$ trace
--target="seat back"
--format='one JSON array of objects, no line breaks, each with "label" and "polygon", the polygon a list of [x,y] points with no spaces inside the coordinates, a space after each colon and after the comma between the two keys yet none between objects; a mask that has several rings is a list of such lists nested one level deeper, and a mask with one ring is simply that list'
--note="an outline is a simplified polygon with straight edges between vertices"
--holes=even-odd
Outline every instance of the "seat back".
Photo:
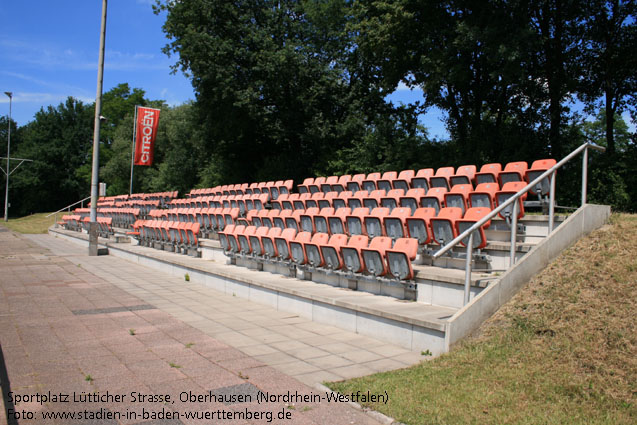
[{"label": "seat back", "polygon": [[240,248],[240,253],[244,254],[248,254],[252,252],[252,250],[249,237],[255,235],[257,227],[252,225],[245,227],[245,228],[243,233],[238,235],[238,240]]},{"label": "seat back", "polygon": [[306,264],[307,261],[304,248],[304,244],[311,241],[311,234],[308,232],[299,232],[293,240],[289,241],[290,255],[292,261],[298,265]]},{"label": "seat back", "polygon": [[401,189],[407,192],[411,187],[411,182],[415,174],[415,170],[402,170],[398,175],[392,182],[392,187],[395,189]]},{"label": "seat back", "polygon": [[329,239],[327,243],[320,246],[321,252],[323,258],[324,266],[325,267],[331,270],[336,270],[342,268],[343,264],[341,253],[341,248],[347,244],[347,236],[343,234],[333,234]]},{"label": "seat back", "polygon": [[270,229],[266,227],[258,227],[254,235],[249,236],[251,248],[254,255],[261,256],[265,254],[264,248],[263,247],[262,238],[267,235]]},{"label": "seat back", "polygon": [[450,183],[452,187],[458,184],[467,184],[472,185],[475,179],[475,175],[478,168],[474,165],[463,165],[458,168],[453,176],[450,176]]},{"label": "seat back", "polygon": [[[488,208],[484,207],[475,207],[473,208],[469,208],[462,219],[457,220],[458,235],[464,232],[492,211]],[[481,249],[487,245],[487,241],[485,236],[484,229],[490,227],[490,219],[476,231],[474,233],[472,247],[475,249]],[[469,235],[461,240],[461,245],[466,246],[469,242]]]},{"label": "seat back", "polygon": [[330,207],[320,209],[318,214],[314,215],[314,228],[316,232],[321,233],[329,233],[328,217],[333,216],[335,212],[334,213],[334,208]]},{"label": "seat back", "polygon": [[329,239],[329,235],[326,233],[317,233],[312,236],[311,241],[304,244],[304,247],[307,260],[307,263],[314,267],[323,267],[323,257],[319,246],[326,244]]},{"label": "seat back", "polygon": [[406,219],[408,233],[409,237],[418,239],[419,244],[427,244],[431,242],[432,238],[430,223],[431,218],[435,217],[436,213],[435,209],[431,208],[419,208],[415,210],[412,216]]},{"label": "seat back", "polygon": [[390,213],[389,208],[377,207],[372,210],[370,214],[366,215],[364,218],[364,232],[371,238],[375,238],[376,236],[380,236],[384,234],[383,221],[385,217],[389,216]]},{"label": "seat back", "polygon": [[399,202],[401,207],[406,207],[411,209],[412,213],[420,206],[421,198],[427,195],[423,188],[415,188],[413,189],[409,189],[405,194],[405,195],[399,198]]},{"label": "seat back", "polygon": [[434,208],[436,211],[436,213],[445,206],[444,201],[444,195],[447,191],[447,189],[442,187],[433,187],[428,190],[426,196],[421,199],[421,207]]},{"label": "seat back", "polygon": [[[530,169],[526,171],[525,180],[530,183],[542,174],[547,170],[553,167],[556,163],[556,159],[541,159],[533,162]],[[550,183],[549,176],[543,179],[529,191],[534,194],[548,195],[550,191]]]},{"label": "seat back", "polygon": [[433,168],[427,168],[423,169],[419,169],[414,178],[412,178],[411,185],[412,188],[420,188],[428,191],[430,187],[429,178],[433,176],[434,172]]},{"label": "seat back", "polygon": [[381,197],[381,206],[385,207],[390,209],[390,211],[397,207],[399,205],[401,196],[404,196],[405,192],[403,189],[392,189],[387,192],[385,196]]},{"label": "seat back", "polygon": [[445,205],[448,207],[456,207],[461,208],[463,214],[466,210],[468,201],[469,194],[472,190],[472,186],[469,184],[457,184],[452,187],[450,191],[444,195],[445,201]]},{"label": "seat back", "polygon": [[294,239],[297,233],[296,229],[284,229],[278,237],[277,235],[274,239],[275,244],[278,255],[278,259],[282,261],[290,260],[290,253],[289,242]]},{"label": "seat back", "polygon": [[347,182],[346,190],[355,193],[360,190],[361,190],[361,185],[362,181],[366,178],[365,174],[357,174],[352,176],[351,180]]},{"label": "seat back", "polygon": [[[285,221],[287,217],[291,217],[293,212],[292,210],[286,209],[282,209],[284,210],[280,210],[278,216],[273,217],[273,225],[282,229],[286,229],[286,225]],[[288,196],[284,194],[280,194],[280,197],[284,196]]]},{"label": "seat back", "polygon": [[341,248],[341,253],[343,260],[344,266],[348,271],[356,273],[362,272],[364,269],[364,260],[362,256],[362,249],[367,247],[370,239],[365,235],[354,235],[349,240],[347,244]]},{"label": "seat back", "polygon": [[525,177],[528,166],[527,162],[523,161],[516,162],[507,163],[503,171],[499,175],[499,180],[502,187],[508,182],[519,181],[524,181],[524,177]]},{"label": "seat back", "polygon": [[489,163],[484,165],[480,168],[480,172],[475,175],[476,184],[487,183],[497,183],[499,174],[502,170],[502,167],[500,163]]},{"label": "seat back", "polygon": [[436,216],[436,217],[430,219],[433,236],[433,240],[440,245],[444,245],[454,239],[457,235],[456,220],[462,218],[462,212],[460,208],[454,207],[450,207],[446,208],[442,208]]},{"label": "seat back", "polygon": [[329,230],[330,234],[346,234],[346,217],[351,214],[351,210],[348,206],[344,208],[340,208],[335,210],[334,214],[327,217]]},{"label": "seat back", "polygon": [[474,191],[470,192],[469,197],[469,207],[485,207],[493,209],[495,204],[495,196],[499,189],[499,185],[494,182],[492,183],[482,183],[478,185]]},{"label": "seat back", "polygon": [[386,274],[387,268],[385,258],[385,251],[392,248],[392,241],[390,237],[378,236],[380,237],[373,238],[368,248],[362,249],[362,253],[365,264],[365,269],[371,274],[375,276],[381,276]]},{"label": "seat back", "polygon": [[[501,190],[496,193],[496,205],[501,205],[527,185],[525,182],[517,181],[509,182],[504,184]],[[512,218],[513,207],[513,203],[512,203],[500,211],[499,215],[503,218],[508,220],[508,219]],[[528,192],[519,198],[518,199],[518,214],[518,218],[522,218],[525,214],[524,207],[524,200],[526,199]]]},{"label": "seat back", "polygon": [[353,209],[352,213],[346,217],[346,229],[349,235],[358,235],[365,234],[363,226],[364,222],[364,217],[369,213],[368,208],[363,207]]},{"label": "seat back", "polygon": [[386,231],[383,233],[394,240],[407,236],[407,218],[411,216],[411,209],[407,208],[395,208],[391,213],[389,217],[385,217],[383,222],[384,230]]},{"label": "seat back", "polygon": [[318,207],[306,208],[305,212],[300,215],[299,221],[301,230],[306,232],[315,233],[314,222],[314,216],[319,213]]},{"label": "seat back", "polygon": [[268,258],[277,258],[278,254],[274,240],[274,238],[278,236],[282,233],[282,229],[277,227],[273,227],[268,230],[267,234],[261,237],[261,241],[263,248],[264,253],[263,255]]},{"label": "seat back", "polygon": [[413,269],[411,263],[416,258],[418,250],[418,243],[415,239],[409,238],[398,238],[395,243],[394,246],[386,251],[388,272],[395,278],[401,280],[411,280],[414,276]]}]

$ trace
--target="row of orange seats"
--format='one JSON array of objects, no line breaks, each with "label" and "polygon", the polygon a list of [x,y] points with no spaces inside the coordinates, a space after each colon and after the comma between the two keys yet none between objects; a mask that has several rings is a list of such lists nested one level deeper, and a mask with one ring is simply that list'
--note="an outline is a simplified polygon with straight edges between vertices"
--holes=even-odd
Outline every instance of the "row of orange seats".
[{"label": "row of orange seats", "polygon": [[414,275],[411,263],[417,256],[418,245],[416,239],[402,238],[395,241],[388,237],[378,237],[370,239],[367,235],[355,235],[351,237],[344,234],[329,235],[325,233],[298,232],[294,229],[285,229],[238,225],[229,225],[219,236],[225,254],[232,257],[239,255],[258,260],[277,261],[286,264],[292,264],[302,269],[344,270],[353,273],[362,273],[378,276],[390,275],[397,279],[408,280],[413,279]]},{"label": "row of orange seats", "polygon": [[[407,237],[416,238],[421,245],[433,243],[443,245],[449,242],[473,224],[492,211],[487,207],[473,207],[464,212],[459,207],[443,207],[437,212],[432,208],[423,207],[412,210],[408,208],[396,208],[390,212],[388,208],[378,207],[370,210],[366,207],[334,209],[330,207],[321,209],[315,208],[294,211],[282,210],[282,215],[277,215],[274,209],[265,214],[257,214],[244,219],[240,218],[234,223],[241,225],[270,228],[292,229],[312,234],[316,233],[358,235],[365,235],[371,237],[386,236],[393,240]],[[487,242],[483,230],[489,226],[489,221],[480,230],[474,241],[474,248],[483,248]]]},{"label": "row of orange seats", "polygon": [[[445,195],[462,195],[457,199],[453,197],[438,198],[434,197],[424,197],[414,203],[401,201],[401,207],[390,208],[381,206],[374,206],[361,200],[360,206],[345,206],[340,208],[328,207],[321,208],[313,207],[300,210],[278,209],[251,211],[243,218],[239,208],[201,208],[158,210],[151,212],[151,216],[172,221],[197,222],[204,232],[213,232],[223,230],[226,225],[238,224],[297,229],[312,232],[337,233],[381,235],[387,235],[395,239],[402,237],[407,233],[401,231],[410,216],[434,216],[443,210],[456,211],[454,217],[458,215],[462,218],[469,209],[481,208],[481,211],[493,209],[514,195],[523,183],[511,182],[504,186],[506,190],[496,191],[497,184],[483,184],[486,189],[465,194],[450,193]],[[518,219],[524,216],[524,197],[518,201]],[[506,219],[511,219],[512,207],[502,210],[500,216]],[[402,227],[395,224],[396,219],[402,220]],[[420,243],[428,243],[432,240],[430,236]]]},{"label": "row of orange seats", "polygon": [[278,181],[271,181],[267,182],[235,184],[218,186],[211,188],[192,189],[186,197],[208,196],[233,195],[269,194],[275,197],[280,193],[291,193],[293,186],[293,180],[280,180]]},{"label": "row of orange seats", "polygon": [[207,208],[211,207],[238,208],[241,210],[242,214],[246,211],[255,209],[260,210],[264,208],[270,199],[270,194],[254,194],[250,195],[226,195],[204,196],[199,196],[191,198],[172,200],[168,205],[168,209],[177,208]]},{"label": "row of orange seats", "polygon": [[374,172],[367,175],[363,174],[307,178],[298,187],[300,193],[323,193],[348,191],[355,193],[360,190],[365,190],[369,192],[376,190],[383,190],[387,192],[393,189],[401,189],[406,191],[412,188],[421,188],[426,190],[436,187],[441,187],[448,190],[459,184],[475,186],[481,183],[497,183],[501,186],[510,181],[525,181],[529,183],[557,163],[554,159],[541,159],[533,162],[530,169],[525,161],[512,162],[505,165],[504,170],[501,164],[497,163],[484,164],[478,173],[476,165],[467,165],[461,166],[456,169],[452,167],[442,167],[435,170],[431,167],[418,170],[404,170],[399,173],[395,171],[390,171],[383,173]]},{"label": "row of orange seats", "polygon": [[200,225],[196,222],[181,222],[162,220],[137,220],[133,227],[133,231],[126,234],[136,237],[142,245],[150,246],[154,242],[159,242],[172,245],[175,248],[197,248],[199,244],[198,235],[200,231]]},{"label": "row of orange seats", "polygon": [[445,188],[432,188],[427,191],[421,188],[410,189],[405,192],[403,189],[393,189],[387,192],[381,189],[371,191],[361,190],[354,193],[350,191],[322,193],[324,192],[298,194],[280,195],[276,201],[271,201],[272,209],[295,210],[304,210],[310,208],[321,208],[332,207],[336,209],[345,207],[354,208],[363,207],[374,208],[380,206],[386,207],[391,210],[397,207],[405,207],[414,210],[419,207],[431,207],[437,211],[441,208],[451,206],[460,207],[463,211],[472,206],[482,206],[494,209],[499,197],[508,196],[517,192],[527,185],[523,182],[508,182],[500,189],[499,183],[482,183],[474,189],[471,185],[463,184],[453,186],[449,191]]}]

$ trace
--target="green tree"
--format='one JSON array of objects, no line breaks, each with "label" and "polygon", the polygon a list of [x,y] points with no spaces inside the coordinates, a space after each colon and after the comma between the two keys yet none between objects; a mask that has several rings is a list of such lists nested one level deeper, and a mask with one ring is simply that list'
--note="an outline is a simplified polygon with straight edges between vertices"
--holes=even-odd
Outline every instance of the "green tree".
[{"label": "green tree", "polygon": [[[637,212],[637,177],[634,171],[634,166],[637,161],[637,145],[633,139],[626,123],[618,113],[613,118],[614,123],[613,130],[613,138],[616,150],[613,154],[596,155],[591,162],[590,179],[590,202],[605,204],[610,204],[615,210]],[[606,146],[608,125],[606,121],[607,113],[603,108],[598,113],[595,121],[581,123],[581,130],[586,139],[602,146]]]},{"label": "green tree", "polygon": [[204,185],[289,178],[300,179],[309,175],[325,173],[330,167],[330,158],[337,152],[363,136],[371,120],[364,116],[364,103],[373,97],[372,104],[384,103],[381,91],[363,87],[359,73],[345,67],[351,48],[351,35],[345,30],[351,4],[345,0],[305,1],[247,1],[195,0],[188,2],[163,1],[157,9],[168,12],[163,29],[170,40],[164,51],[179,56],[176,67],[191,77],[197,99],[196,108],[205,132],[203,146],[207,163],[201,181]]},{"label": "green tree", "polygon": [[134,88],[131,90],[128,83],[121,83],[103,94],[102,101],[102,115],[107,119],[102,124],[100,128],[100,137],[109,147],[114,138],[114,134],[115,130],[128,115],[133,114],[136,105],[145,106],[149,102],[144,98],[145,92],[139,88]]},{"label": "green tree", "polygon": [[[0,116],[0,156],[6,156],[7,150],[8,136],[9,124],[9,120],[7,116]],[[20,143],[22,135],[21,129],[13,119],[11,119],[11,151],[15,152]]]},{"label": "green tree", "polygon": [[637,50],[637,4],[630,0],[589,0],[587,4],[590,15],[586,21],[585,32],[584,72],[580,84],[580,98],[587,103],[589,110],[593,111],[603,104],[606,145],[611,156],[616,152],[615,129],[615,117],[623,111],[630,102],[634,103],[637,99],[637,58],[635,54]]},{"label": "green tree", "polygon": [[[393,1],[378,0],[357,2],[353,26],[356,30],[358,51],[370,67],[375,81],[389,93],[402,83],[422,89],[424,94],[421,112],[432,106],[442,109],[448,114],[447,126],[462,161],[476,162],[508,158],[513,155],[537,156],[542,155],[547,144],[534,129],[542,118],[537,109],[528,107],[537,95],[537,83],[527,78],[530,59],[529,47],[535,43],[536,36],[529,20],[526,5],[519,2],[484,1],[478,2],[455,0],[441,2],[408,0]],[[505,142],[515,137],[524,141],[514,145]]]},{"label": "green tree", "polygon": [[34,119],[22,129],[23,133],[16,155],[34,160],[12,177],[11,190],[13,214],[24,215],[33,212],[59,209],[88,195],[90,188],[85,182],[77,178],[76,171],[91,162],[93,126],[93,107],[71,97],[56,107],[51,106],[36,113]]}]

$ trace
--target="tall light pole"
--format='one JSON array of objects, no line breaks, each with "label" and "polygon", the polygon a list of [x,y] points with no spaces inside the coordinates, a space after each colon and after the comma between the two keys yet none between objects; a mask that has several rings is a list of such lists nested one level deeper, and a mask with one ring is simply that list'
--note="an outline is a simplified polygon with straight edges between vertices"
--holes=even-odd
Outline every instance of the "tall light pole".
[{"label": "tall light pole", "polygon": [[3,92],[10,98],[10,104],[8,126],[8,132],[7,153],[6,178],[6,182],[4,210],[4,221],[7,222],[8,220],[8,208],[9,186],[9,173],[10,159],[11,123],[12,96],[13,92]]},{"label": "tall light pole", "polygon": [[94,133],[92,163],[91,198],[89,233],[89,256],[94,256],[98,255],[97,242],[98,231],[97,224],[97,211],[99,172],[99,146],[100,124],[102,94],[104,59],[107,8],[107,0],[102,0],[102,7],[101,28],[100,39],[100,46],[98,67],[97,86],[95,108]]}]

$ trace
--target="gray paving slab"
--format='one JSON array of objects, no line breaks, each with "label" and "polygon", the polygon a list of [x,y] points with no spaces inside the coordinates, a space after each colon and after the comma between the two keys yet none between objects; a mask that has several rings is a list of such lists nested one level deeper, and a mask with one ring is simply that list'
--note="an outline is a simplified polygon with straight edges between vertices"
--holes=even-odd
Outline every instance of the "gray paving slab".
[{"label": "gray paving slab", "polygon": [[[107,396],[121,396],[122,400],[102,399],[89,404],[85,401],[63,404],[50,401],[46,403],[16,402],[15,408],[31,410],[41,419],[43,414],[77,413],[89,408],[109,413],[113,418],[84,423],[133,424],[198,424],[211,422],[184,418],[184,412],[210,412],[225,408],[229,412],[241,412],[246,409],[274,414],[286,408],[283,401],[260,406],[255,403],[227,404],[209,399],[210,395],[255,397],[256,392],[320,394],[313,384],[326,380],[338,380],[355,373],[349,369],[340,374],[313,365],[303,359],[304,351],[321,349],[293,339],[295,324],[304,323],[297,331],[308,340],[308,331],[318,342],[323,335],[311,333],[306,321],[291,323],[283,322],[287,316],[252,303],[247,310],[230,309],[236,322],[253,322],[241,318],[242,311],[263,312],[279,327],[276,331],[268,328],[268,321],[259,324],[266,332],[252,337],[224,326],[216,327],[214,319],[206,317],[199,309],[208,311],[215,305],[238,306],[249,301],[237,300],[182,280],[165,276],[154,270],[113,257],[88,257],[85,249],[46,235],[25,236],[0,231],[0,342],[9,381],[2,384],[16,394],[27,395],[54,393]],[[377,424],[377,420],[347,404],[318,402],[309,409],[296,409],[287,423],[312,424],[326,423]],[[156,417],[142,418],[143,413],[181,414],[181,418],[161,419]],[[257,342],[244,350],[231,344],[233,335],[241,345],[247,338]],[[70,423],[67,418],[30,423]],[[171,395],[174,402],[162,403],[157,397]],[[179,319],[180,315],[195,324],[197,328]],[[178,288],[182,296],[173,296],[172,288]],[[277,368],[261,361],[269,357]],[[238,419],[227,423],[244,423],[253,421]],[[216,336],[228,333],[229,340]],[[198,400],[183,400],[191,396]]]}]

